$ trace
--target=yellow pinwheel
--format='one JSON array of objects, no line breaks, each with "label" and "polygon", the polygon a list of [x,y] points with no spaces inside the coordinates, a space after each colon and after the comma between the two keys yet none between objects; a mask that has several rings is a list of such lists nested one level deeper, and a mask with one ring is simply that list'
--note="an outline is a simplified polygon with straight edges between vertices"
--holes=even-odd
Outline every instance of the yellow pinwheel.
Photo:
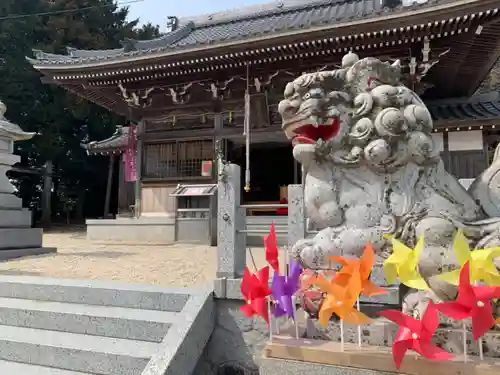
[{"label": "yellow pinwheel", "polygon": [[414,289],[423,290],[428,290],[430,289],[427,283],[419,273],[418,274],[417,268],[419,257],[424,244],[424,239],[422,236],[413,250],[396,239],[392,236],[386,236],[387,239],[391,241],[393,248],[393,253],[384,263],[384,269],[387,281],[392,284],[398,277],[402,284]]},{"label": "yellow pinwheel", "polygon": [[[471,282],[474,283],[481,281],[490,286],[500,286],[500,275],[495,264],[492,262],[495,258],[500,257],[500,247],[481,249],[476,249],[471,252],[467,239],[462,230],[458,230],[454,238],[453,245],[453,249],[458,262],[461,267],[469,261],[470,267],[470,274]],[[452,271],[444,273],[438,276],[439,279],[444,280],[454,285],[459,285],[460,269],[457,269]]]}]

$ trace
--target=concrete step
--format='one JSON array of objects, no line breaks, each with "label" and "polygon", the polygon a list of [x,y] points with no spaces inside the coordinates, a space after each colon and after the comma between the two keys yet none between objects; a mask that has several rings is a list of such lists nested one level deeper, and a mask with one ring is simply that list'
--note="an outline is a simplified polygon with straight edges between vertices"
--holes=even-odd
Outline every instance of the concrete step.
[{"label": "concrete step", "polygon": [[30,256],[42,255],[57,252],[57,248],[39,247],[33,248],[11,249],[0,249],[0,261],[3,261],[13,259]]},{"label": "concrete step", "polygon": [[13,249],[34,248],[38,248],[42,246],[42,230],[38,228],[0,228],[0,250],[5,249]]},{"label": "concrete step", "polygon": [[27,364],[11,362],[0,360],[0,374],[5,375],[92,375],[88,373],[77,372],[58,369],[53,368]]},{"label": "concrete step", "polygon": [[173,324],[183,317],[178,313],[149,310],[132,309],[115,307],[97,306],[72,304],[56,302],[37,301],[11,298],[0,298],[0,325],[15,326],[91,335],[161,343],[172,323]]},{"label": "concrete step", "polygon": [[211,334],[215,323],[215,315],[211,289],[169,289],[146,285],[120,285],[111,282],[68,280],[21,276],[0,276],[0,375],[34,375],[166,375],[191,374]]},{"label": "concrete step", "polygon": [[27,228],[31,227],[31,213],[28,209],[6,210],[0,208],[0,228]]},{"label": "concrete step", "polygon": [[0,359],[4,360],[58,368],[66,370],[85,372],[101,375],[136,375],[141,373],[153,355],[159,348],[158,344],[128,340],[84,335],[19,327],[0,326]]}]

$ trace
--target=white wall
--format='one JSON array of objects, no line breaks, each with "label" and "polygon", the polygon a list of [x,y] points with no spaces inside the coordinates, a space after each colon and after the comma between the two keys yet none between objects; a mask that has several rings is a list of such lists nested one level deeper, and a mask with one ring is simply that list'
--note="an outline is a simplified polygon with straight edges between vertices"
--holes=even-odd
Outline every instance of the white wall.
[{"label": "white wall", "polygon": [[434,150],[435,149],[440,152],[441,152],[444,150],[444,146],[443,133],[432,133],[432,138],[434,146]]},{"label": "white wall", "polygon": [[476,130],[472,131],[468,131],[448,132],[448,150],[451,151],[481,150],[483,150],[483,139],[481,130]]}]

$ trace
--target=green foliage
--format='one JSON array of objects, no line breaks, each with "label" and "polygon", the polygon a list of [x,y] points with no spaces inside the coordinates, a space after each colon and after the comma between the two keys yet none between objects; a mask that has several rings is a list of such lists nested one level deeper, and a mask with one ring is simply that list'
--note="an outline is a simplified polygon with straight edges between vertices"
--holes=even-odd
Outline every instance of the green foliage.
[{"label": "green foliage", "polygon": [[[48,159],[54,162],[54,183],[60,196],[76,195],[83,196],[97,192],[96,211],[101,210],[107,175],[107,161],[103,158],[87,156],[80,144],[106,138],[114,132],[116,125],[125,124],[127,120],[71,94],[59,87],[42,83],[40,75],[24,58],[33,56],[32,49],[61,54],[65,54],[67,47],[82,49],[105,49],[121,47],[120,42],[127,38],[150,39],[159,36],[159,28],[150,24],[137,28],[138,21],[127,21],[128,9],[118,7],[113,0],[1,0],[0,5],[0,17],[50,12],[97,6],[111,5],[107,7],[58,14],[0,20],[0,99],[8,106],[7,118],[17,123],[26,131],[35,131],[39,133],[33,140],[19,143],[16,150],[22,156],[22,163],[31,167],[42,167]],[[40,190],[36,185],[40,183],[38,176],[23,176],[22,185],[31,184],[32,188],[21,186],[20,191],[25,203],[36,200]]]}]

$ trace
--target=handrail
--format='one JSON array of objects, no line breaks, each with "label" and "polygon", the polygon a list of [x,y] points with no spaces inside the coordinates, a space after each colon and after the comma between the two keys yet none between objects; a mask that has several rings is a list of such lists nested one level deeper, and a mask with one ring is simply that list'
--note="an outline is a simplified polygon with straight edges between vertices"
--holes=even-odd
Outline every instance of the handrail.
[{"label": "handrail", "polygon": [[176,211],[179,212],[208,212],[211,210],[208,208],[177,208]]},{"label": "handrail", "polygon": [[241,208],[283,208],[288,208],[288,204],[248,204],[244,205],[240,205]]},{"label": "handrail", "polygon": [[[247,229],[243,230],[238,230],[236,231],[240,233],[255,234],[269,234],[269,230],[259,229]],[[276,230],[276,234],[288,234],[288,231]]]}]

